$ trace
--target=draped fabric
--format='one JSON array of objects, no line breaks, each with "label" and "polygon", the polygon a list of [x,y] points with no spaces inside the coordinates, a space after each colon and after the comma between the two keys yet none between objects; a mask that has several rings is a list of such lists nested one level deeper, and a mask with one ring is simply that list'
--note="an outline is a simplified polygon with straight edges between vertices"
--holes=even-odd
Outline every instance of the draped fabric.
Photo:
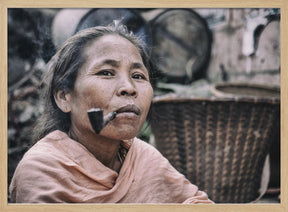
[{"label": "draped fabric", "polygon": [[190,183],[185,177],[172,167],[168,161],[152,146],[136,138],[131,140],[123,141],[122,145],[129,150],[119,173],[105,166],[99,161],[82,145],[76,141],[68,137],[68,135],[60,131],[54,131],[36,143],[24,156],[18,165],[15,172],[9,189],[11,194],[11,202],[22,203],[212,203],[204,192],[198,190],[197,186]]}]

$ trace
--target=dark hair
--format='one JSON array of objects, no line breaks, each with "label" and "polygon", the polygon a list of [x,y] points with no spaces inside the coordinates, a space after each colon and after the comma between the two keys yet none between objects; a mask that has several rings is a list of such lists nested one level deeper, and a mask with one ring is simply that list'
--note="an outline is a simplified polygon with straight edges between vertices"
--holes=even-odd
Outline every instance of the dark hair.
[{"label": "dark hair", "polygon": [[151,79],[152,73],[150,59],[144,48],[141,40],[132,33],[128,31],[126,27],[114,21],[114,24],[106,27],[100,26],[85,29],[79,32],[67,40],[53,57],[48,64],[48,70],[43,82],[43,90],[42,95],[44,106],[44,110],[35,127],[33,137],[34,143],[36,142],[54,130],[59,130],[68,133],[71,125],[70,114],[62,112],[55,103],[54,95],[59,91],[69,92],[73,90],[78,71],[85,62],[86,58],[83,56],[83,52],[88,43],[106,35],[115,34],[123,37],[130,41],[137,49],[142,58],[144,64],[148,71]]}]

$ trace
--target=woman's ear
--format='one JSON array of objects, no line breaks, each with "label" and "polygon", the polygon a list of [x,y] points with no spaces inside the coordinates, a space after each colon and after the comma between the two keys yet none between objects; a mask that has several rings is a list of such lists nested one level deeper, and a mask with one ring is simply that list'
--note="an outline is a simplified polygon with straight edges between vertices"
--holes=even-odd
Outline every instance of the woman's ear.
[{"label": "woman's ear", "polygon": [[55,101],[58,107],[65,113],[69,113],[71,110],[71,104],[70,106],[71,100],[71,94],[69,93],[64,92],[66,91],[61,90],[57,92],[54,96]]}]

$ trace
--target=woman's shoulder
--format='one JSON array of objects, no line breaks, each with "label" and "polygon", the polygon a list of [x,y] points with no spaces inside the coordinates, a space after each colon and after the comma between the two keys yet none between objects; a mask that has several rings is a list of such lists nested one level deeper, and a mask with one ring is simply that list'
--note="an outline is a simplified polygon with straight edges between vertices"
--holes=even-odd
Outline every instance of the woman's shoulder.
[{"label": "woman's shoulder", "polygon": [[[65,139],[65,134],[60,132],[55,131],[49,134],[35,144],[26,152],[21,160],[17,166],[10,184],[9,189],[11,196],[11,201],[24,202],[36,202],[39,200],[37,198],[41,196],[41,192],[48,192],[49,189],[55,188],[56,184],[69,175],[63,167],[65,160],[68,161],[63,150],[56,145],[62,140]],[[54,187],[49,187],[53,185]]]},{"label": "woman's shoulder", "polygon": [[[70,138],[66,133],[59,131],[53,131],[40,140],[25,153],[22,159],[19,163],[15,171],[15,176],[26,176],[23,173],[29,172],[29,170],[33,170],[34,172],[49,173],[50,176],[54,175],[54,177],[60,173],[64,175],[76,170],[81,171],[90,169],[95,172],[99,168],[99,163],[95,157],[82,145],[78,142]],[[92,163],[87,163],[88,160]]]},{"label": "woman's shoulder", "polygon": [[133,141],[133,145],[137,146],[137,148],[141,148],[143,150],[147,150],[145,149],[149,150],[153,150],[152,151],[156,150],[157,152],[157,150],[153,145],[148,142],[144,141],[139,138],[135,137]]},{"label": "woman's shoulder", "polygon": [[57,130],[50,133],[37,142],[24,154],[23,159],[29,158],[32,157],[48,157],[52,154],[55,153],[53,154],[57,153],[63,149],[61,148],[59,148],[59,144],[68,137],[65,133],[62,132]]},{"label": "woman's shoulder", "polygon": [[[58,166],[63,162],[68,160],[67,153],[67,149],[61,145],[61,142],[65,143],[65,138],[66,140],[68,136],[64,133],[59,131],[53,131],[40,140],[36,143],[25,153],[23,157],[20,161],[15,171],[17,173],[24,173],[29,172],[29,170],[39,171],[39,172],[50,169],[52,167],[54,168]],[[20,176],[25,176],[24,174]]]},{"label": "woman's shoulder", "polygon": [[144,155],[147,158],[152,157],[151,159],[155,157],[160,158],[166,159],[163,156],[154,145],[151,144],[138,138],[135,138],[133,142],[133,144],[135,147],[136,151],[140,154]]},{"label": "woman's shoulder", "polygon": [[59,135],[56,131],[49,134],[40,140],[29,149],[24,155],[17,167],[17,169],[28,170],[26,171],[33,169],[33,167],[38,167],[40,168],[60,160],[61,156],[61,149],[54,145],[57,140],[61,138],[56,139],[56,136]]},{"label": "woman's shoulder", "polygon": [[65,134],[60,132],[55,131],[49,134],[35,144],[25,153],[23,157],[20,161],[15,170],[10,186],[10,192],[14,195],[17,189],[17,192],[24,191],[28,194],[32,193],[28,190],[34,187],[43,187],[49,182],[55,182],[54,178],[55,179],[65,178],[67,174],[66,169],[62,167],[69,163],[71,165],[71,160],[65,155],[65,151],[58,144],[61,140],[65,139]]}]

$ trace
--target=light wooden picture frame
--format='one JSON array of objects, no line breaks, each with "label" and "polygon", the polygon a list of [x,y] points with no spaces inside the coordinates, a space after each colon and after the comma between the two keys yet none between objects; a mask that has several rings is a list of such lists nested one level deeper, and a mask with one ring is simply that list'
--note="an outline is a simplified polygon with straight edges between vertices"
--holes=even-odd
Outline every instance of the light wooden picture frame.
[{"label": "light wooden picture frame", "polygon": [[[287,86],[288,76],[288,3],[286,0],[273,0],[269,1],[263,0],[255,0],[247,1],[237,0],[233,1],[229,0],[214,1],[210,0],[170,0],[166,1],[162,0],[158,1],[148,0],[144,1],[140,0],[126,0],[122,1],[112,0],[100,1],[82,0],[69,0],[71,1],[57,0],[52,1],[44,0],[33,1],[29,0],[24,1],[18,0],[0,0],[0,50],[0,112],[1,116],[0,123],[1,130],[0,133],[0,174],[1,183],[0,192],[0,211],[83,211],[132,211],[148,211],[152,212],[157,211],[180,211],[182,212],[189,211],[259,211],[263,212],[267,211],[288,211],[288,166],[287,164],[288,158],[287,154],[288,150],[288,125],[287,94],[288,90]],[[8,160],[7,156],[8,146],[8,135],[7,131],[8,127],[7,123],[8,117],[7,104],[8,82],[8,73],[7,26],[8,8],[140,8],[145,8],[280,8],[281,12],[281,200],[280,204],[226,204],[204,205],[158,204],[9,204],[7,201],[7,180]]]}]

